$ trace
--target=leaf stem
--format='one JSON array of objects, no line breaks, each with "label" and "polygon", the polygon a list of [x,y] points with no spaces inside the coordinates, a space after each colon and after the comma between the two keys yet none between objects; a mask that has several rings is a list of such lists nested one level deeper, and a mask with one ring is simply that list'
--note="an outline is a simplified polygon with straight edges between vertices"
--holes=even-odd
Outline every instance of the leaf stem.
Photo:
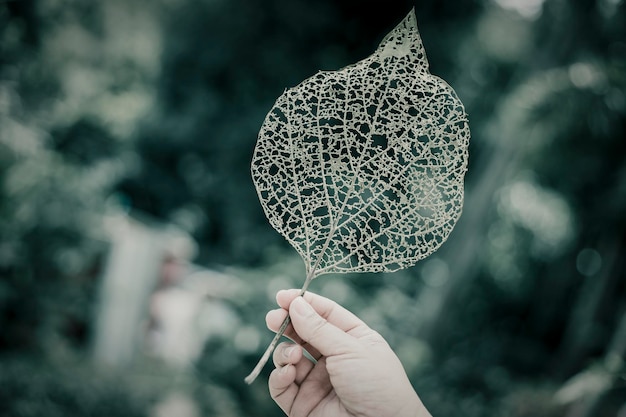
[{"label": "leaf stem", "polygon": [[[287,315],[276,334],[260,359],[252,371],[244,380],[247,384],[251,384],[259,375],[269,359],[271,354],[277,345],[279,340],[283,335],[291,321],[290,315]],[[313,278],[314,273],[308,273],[303,288],[301,288],[299,296],[303,296],[311,282]]]}]

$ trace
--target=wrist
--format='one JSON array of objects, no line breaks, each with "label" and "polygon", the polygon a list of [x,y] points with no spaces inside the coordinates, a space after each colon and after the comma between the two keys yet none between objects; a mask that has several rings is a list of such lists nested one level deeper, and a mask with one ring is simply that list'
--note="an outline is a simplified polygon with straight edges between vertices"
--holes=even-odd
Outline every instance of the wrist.
[{"label": "wrist", "polygon": [[430,413],[423,404],[416,394],[413,399],[405,404],[400,411],[395,417],[432,417]]}]

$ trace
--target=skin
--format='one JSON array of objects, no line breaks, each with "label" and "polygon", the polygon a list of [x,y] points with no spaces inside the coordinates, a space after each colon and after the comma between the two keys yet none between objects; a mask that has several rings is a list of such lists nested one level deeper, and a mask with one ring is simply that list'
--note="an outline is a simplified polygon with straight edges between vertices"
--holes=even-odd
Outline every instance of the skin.
[{"label": "skin", "polygon": [[[414,390],[398,358],[384,339],[352,313],[331,300],[309,292],[300,298],[298,289],[277,292],[276,298],[280,308],[269,312],[266,317],[267,327],[276,332],[289,311],[291,322],[285,334],[296,343],[281,343],[273,352],[274,369],[269,378],[269,391],[275,401],[289,417],[341,417],[345,416],[376,417],[431,417]],[[303,348],[317,361],[313,363],[303,355]]]}]

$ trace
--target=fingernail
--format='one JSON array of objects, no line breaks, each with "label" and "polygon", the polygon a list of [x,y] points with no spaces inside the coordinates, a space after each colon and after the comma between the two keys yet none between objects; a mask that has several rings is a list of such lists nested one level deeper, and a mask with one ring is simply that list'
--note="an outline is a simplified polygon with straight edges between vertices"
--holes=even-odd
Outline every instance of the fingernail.
[{"label": "fingernail", "polygon": [[312,307],[300,296],[293,300],[291,305],[292,305],[295,313],[302,316],[306,316],[311,314],[312,312]]},{"label": "fingernail", "polygon": [[290,354],[292,353],[294,348],[293,346],[288,346],[290,347],[286,347],[283,351],[283,354],[285,358],[289,358]]}]

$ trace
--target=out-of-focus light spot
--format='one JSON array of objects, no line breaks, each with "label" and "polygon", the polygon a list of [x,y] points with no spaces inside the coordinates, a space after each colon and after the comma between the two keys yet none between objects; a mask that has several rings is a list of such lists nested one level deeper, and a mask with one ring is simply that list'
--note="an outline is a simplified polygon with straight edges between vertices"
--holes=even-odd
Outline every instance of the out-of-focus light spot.
[{"label": "out-of-focus light spot", "polygon": [[73,249],[63,249],[56,252],[55,257],[55,262],[61,271],[65,274],[71,276],[80,273],[83,268],[85,268],[85,262],[84,255],[78,251]]},{"label": "out-of-focus light spot", "polygon": [[94,110],[97,114],[110,129],[112,133],[121,138],[126,138],[131,137],[136,127],[138,121],[149,113],[153,106],[154,102],[154,96],[152,91],[147,88],[137,88],[113,94],[108,92],[99,94],[94,103]]},{"label": "out-of-focus light spot", "polygon": [[373,306],[369,306],[360,311],[355,311],[358,317],[359,317],[372,328],[380,332],[384,328],[386,327],[385,319],[382,310],[377,304]]},{"label": "out-of-focus light spot", "polygon": [[494,77],[495,73],[495,69],[494,65],[490,62],[476,61],[469,69],[469,74],[473,80],[478,84],[484,85],[490,82]]},{"label": "out-of-focus light spot", "polygon": [[156,76],[161,68],[162,41],[162,32],[158,13],[155,8],[149,7],[147,3],[142,4],[142,7],[137,7],[132,3],[111,1],[102,3],[105,29],[107,34],[105,49],[108,55],[119,60],[128,60],[134,63],[145,74],[151,77]]},{"label": "out-of-focus light spot", "polygon": [[597,6],[601,14],[606,18],[611,18],[614,16],[618,9],[622,4],[624,0],[600,0],[597,2]]},{"label": "out-of-focus light spot", "polygon": [[10,151],[19,156],[32,156],[42,151],[46,136],[44,132],[32,126],[27,126],[10,117],[0,119],[0,142],[6,145]]},{"label": "out-of-focus light spot", "polygon": [[251,326],[243,326],[236,334],[234,340],[234,346],[237,351],[244,353],[252,353],[257,351],[260,344],[260,336],[259,331],[255,328]]},{"label": "out-of-focus light spot", "polygon": [[595,250],[591,248],[583,248],[578,254],[576,260],[576,267],[579,273],[586,276],[592,276],[599,272],[602,266],[602,259],[600,254]]},{"label": "out-of-focus light spot", "polygon": [[[73,100],[72,105],[77,106],[88,99],[91,99],[106,90],[107,82],[107,74],[99,68],[73,63],[67,65],[62,75],[62,82],[67,100]],[[74,107],[73,111],[80,112],[85,110],[81,108]]]},{"label": "out-of-focus light spot", "polygon": [[292,288],[293,284],[292,280],[288,277],[283,275],[279,275],[273,277],[269,282],[266,287],[266,294],[269,300],[274,302],[276,294],[279,290],[283,290]]},{"label": "out-of-focus light spot", "polygon": [[195,402],[188,394],[180,392],[172,392],[156,404],[150,413],[150,417],[168,417],[172,416],[183,417],[199,417],[200,415],[197,404]]},{"label": "out-of-focus light spot", "polygon": [[433,353],[428,344],[416,338],[403,338],[398,344],[398,346],[394,348],[405,369],[410,373],[414,372],[422,366],[428,363],[432,360]]},{"label": "out-of-focus light spot", "polygon": [[589,393],[598,393],[603,392],[609,388],[612,382],[612,375],[608,372],[603,372],[593,369],[589,371],[582,372],[568,380],[554,395],[553,398],[558,404],[570,404],[578,400]]},{"label": "out-of-focus light spot", "polygon": [[580,62],[573,64],[569,67],[568,72],[571,81],[576,87],[581,89],[594,87],[601,83],[603,77],[600,71],[589,63]]},{"label": "out-of-focus light spot", "polygon": [[527,19],[533,20],[537,18],[541,15],[543,4],[545,0],[494,0],[497,5],[504,9],[514,11],[523,17]]},{"label": "out-of-focus light spot", "polygon": [[350,294],[350,287],[346,284],[340,280],[327,280],[324,284],[319,294],[332,299],[339,304],[343,304],[347,301]]},{"label": "out-of-focus light spot", "polygon": [[172,222],[187,232],[192,233],[207,223],[208,219],[201,207],[197,205],[191,204],[176,210],[170,217]]},{"label": "out-of-focus light spot", "polygon": [[199,249],[197,243],[183,230],[173,225],[169,225],[162,238],[167,239],[167,244],[166,249],[168,253],[178,259],[182,259],[186,260],[194,258],[197,254]]},{"label": "out-of-focus light spot", "polygon": [[543,188],[538,185],[528,181],[518,181],[506,188],[501,195],[500,209],[517,224],[529,230],[534,235],[533,249],[543,255],[551,255],[562,249],[571,239],[573,232],[574,225],[573,213],[564,198],[557,193]]},{"label": "out-of-focus light spot", "polygon": [[487,265],[493,277],[500,287],[510,291],[515,291],[519,286],[524,276],[517,264],[517,255],[518,251],[514,225],[510,222],[499,220],[491,225],[488,231],[487,238],[488,245],[485,252]]},{"label": "out-of-focus light spot", "polygon": [[486,53],[495,59],[508,62],[516,61],[522,58],[528,51],[531,46],[530,22],[519,18],[501,10],[494,9],[484,14],[477,24],[477,38],[480,44]]},{"label": "out-of-focus light spot", "polygon": [[422,267],[421,274],[422,278],[427,285],[433,287],[439,287],[446,284],[448,282],[450,273],[449,268],[446,262],[436,257],[434,257],[427,260]]},{"label": "out-of-focus light spot", "polygon": [[414,300],[403,293],[400,289],[391,286],[389,287],[381,288],[377,293],[377,298],[376,296],[377,304],[380,306],[386,317],[392,320],[404,318],[408,313],[409,306],[413,304]]},{"label": "out-of-focus light spot", "polygon": [[225,337],[230,337],[240,325],[240,321],[239,317],[232,307],[225,302],[217,300],[212,300],[202,304],[202,308],[198,314],[195,323],[195,333],[203,342],[204,338]]},{"label": "out-of-focus light spot", "polygon": [[489,228],[487,236],[490,243],[491,244],[499,249],[503,249],[507,250],[512,248],[515,244],[514,238],[514,234],[510,227],[506,227],[502,222],[494,222]]}]

